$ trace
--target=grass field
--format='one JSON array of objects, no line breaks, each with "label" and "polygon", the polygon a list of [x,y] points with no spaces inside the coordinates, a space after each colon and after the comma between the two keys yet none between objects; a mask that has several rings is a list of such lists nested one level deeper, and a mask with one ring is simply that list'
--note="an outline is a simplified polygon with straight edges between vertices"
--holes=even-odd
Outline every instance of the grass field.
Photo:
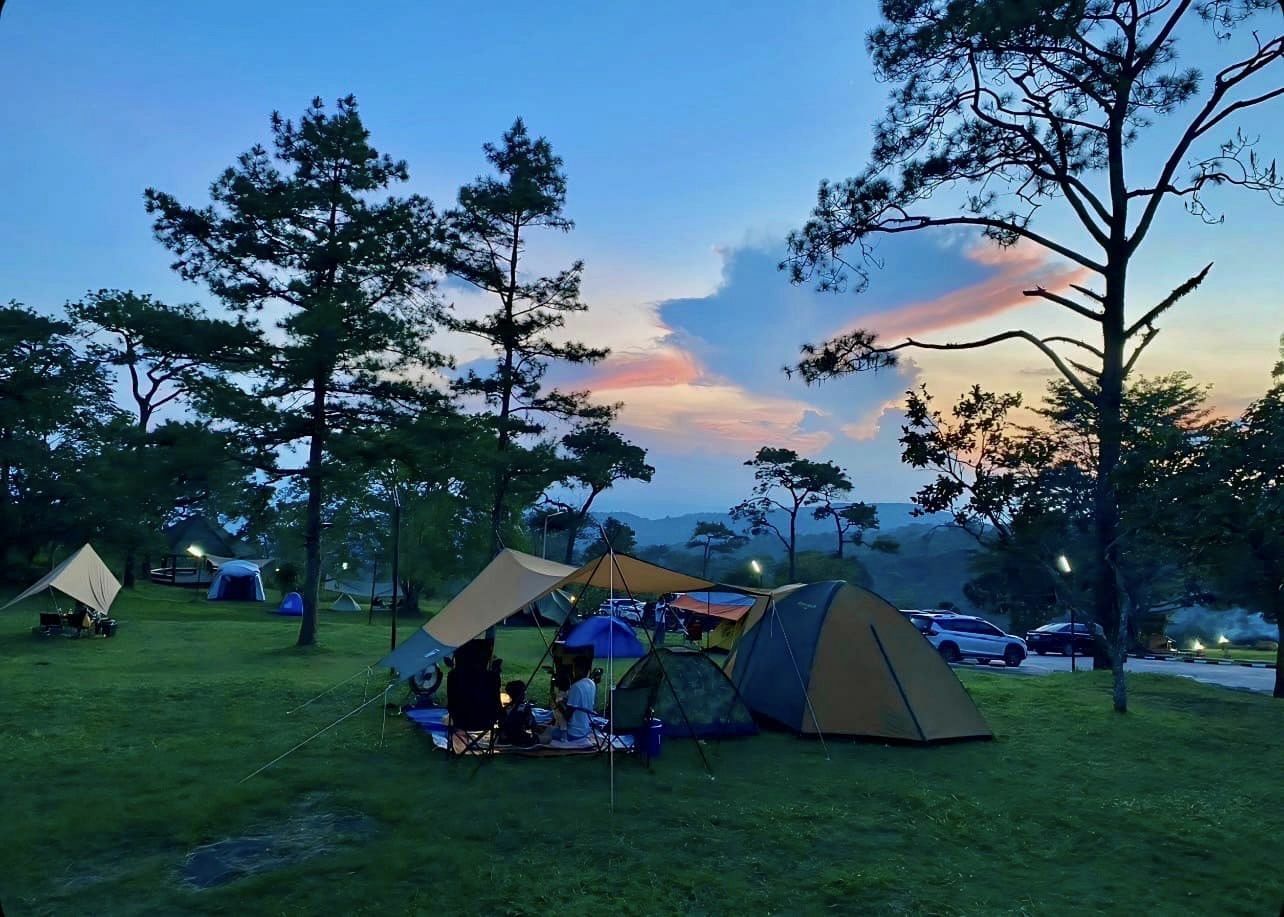
[{"label": "grass field", "polygon": [[[0,824],[0,903],[5,914],[327,913],[334,914],[605,912],[617,914],[914,913],[948,914],[1165,913],[1276,914],[1284,897],[1277,849],[1284,831],[1279,782],[1284,753],[1284,703],[1164,676],[1133,677],[1133,713],[1112,715],[1106,672],[1021,679],[963,675],[998,740],[925,749],[831,741],[827,760],[819,743],[776,734],[706,746],[717,779],[705,776],[690,742],[670,741],[650,771],[635,759],[615,759],[615,814],[609,811],[609,765],[605,759],[449,761],[398,717],[383,719],[376,703],[253,780],[241,778],[363,701],[363,677],[292,716],[285,712],[377,659],[387,644],[386,620],[368,628],[364,615],[324,615],[321,648],[293,649],[297,621],[265,614],[263,606],[213,605],[150,586],[117,601],[122,628],[114,640],[39,640],[30,636],[38,601],[0,614],[0,769],[5,807]],[[234,837],[270,837],[248,862],[277,866],[206,890],[186,885],[183,865],[194,848]],[[532,665],[542,647],[533,629],[503,630],[499,650],[513,675]]]},{"label": "grass field", "polygon": [[[1218,649],[1210,649],[1202,654],[1205,658],[1214,659],[1230,659],[1240,661],[1271,663],[1276,662],[1277,656],[1275,650],[1258,650],[1250,648],[1236,648],[1230,649],[1228,653]],[[1196,655],[1191,653],[1183,653],[1183,655]]]}]

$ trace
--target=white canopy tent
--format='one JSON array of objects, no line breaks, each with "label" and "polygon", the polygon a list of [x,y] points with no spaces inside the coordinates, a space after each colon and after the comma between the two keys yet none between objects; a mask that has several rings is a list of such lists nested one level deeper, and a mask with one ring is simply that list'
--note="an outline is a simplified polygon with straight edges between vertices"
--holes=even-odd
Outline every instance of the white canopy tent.
[{"label": "white canopy tent", "polygon": [[46,589],[54,589],[106,616],[120,589],[121,585],[89,544],[85,544],[46,575],[3,607],[7,608]]}]

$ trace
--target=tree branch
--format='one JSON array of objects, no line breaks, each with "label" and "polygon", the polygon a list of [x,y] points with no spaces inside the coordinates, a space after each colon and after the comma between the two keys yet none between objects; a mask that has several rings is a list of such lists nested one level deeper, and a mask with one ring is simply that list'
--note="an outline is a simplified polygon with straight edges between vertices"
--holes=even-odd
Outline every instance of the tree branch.
[{"label": "tree branch", "polygon": [[[1068,298],[1051,292],[1040,285],[1031,290],[1024,290],[1023,295],[1029,297],[1036,297],[1043,298],[1060,305],[1084,317],[1100,322],[1104,320],[1102,314],[1079,304]],[[1100,298],[1090,292],[1077,288],[1095,298]]]},{"label": "tree branch", "polygon": [[1186,281],[1174,290],[1162,301],[1146,313],[1125,331],[1125,338],[1131,337],[1144,327],[1152,325],[1156,318],[1199,286],[1213,266],[1211,261],[1197,274]]}]

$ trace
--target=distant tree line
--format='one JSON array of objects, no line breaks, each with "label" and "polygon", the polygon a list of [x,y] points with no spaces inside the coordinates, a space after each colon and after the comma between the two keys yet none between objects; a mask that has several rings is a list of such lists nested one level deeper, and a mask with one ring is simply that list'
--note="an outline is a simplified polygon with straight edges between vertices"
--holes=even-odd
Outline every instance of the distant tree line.
[{"label": "distant tree line", "polygon": [[[569,233],[564,167],[546,139],[531,135],[521,118],[484,150],[488,172],[462,187],[453,206],[441,210],[420,195],[396,193],[409,179],[408,165],[376,150],[352,96],[328,109],[318,98],[296,120],[272,115],[270,144],[252,146],[213,181],[208,202],[186,203],[158,188],[144,194],[157,239],[174,254],[173,270],[206,290],[215,306],[164,303],[146,293],[103,289],[67,306],[61,315],[38,313],[16,302],[0,308],[0,556],[32,569],[89,539],[117,560],[127,586],[164,550],[158,534],[166,523],[196,511],[253,536],[305,599],[299,644],[316,642],[319,586],[344,557],[367,567],[389,556],[389,510],[395,500],[402,509],[400,576],[408,586],[405,605],[479,569],[502,545],[531,547],[530,514],[555,484],[584,495],[573,516],[579,531],[595,499],[621,479],[650,480],[645,452],[612,429],[618,408],[546,384],[551,364],[592,364],[608,354],[564,337],[565,318],[589,308],[580,298],[581,261],[546,277],[532,274],[524,258],[535,233]],[[494,355],[490,368],[456,367],[453,356],[433,348],[443,330],[479,338]],[[477,318],[458,315],[441,290],[449,278],[491,295],[495,309]]]}]

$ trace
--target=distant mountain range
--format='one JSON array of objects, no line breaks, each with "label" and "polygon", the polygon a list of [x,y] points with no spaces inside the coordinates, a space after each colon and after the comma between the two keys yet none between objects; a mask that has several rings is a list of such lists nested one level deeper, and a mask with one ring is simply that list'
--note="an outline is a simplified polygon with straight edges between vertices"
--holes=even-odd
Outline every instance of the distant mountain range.
[{"label": "distant mountain range", "polygon": [[[731,519],[726,512],[697,512],[654,519],[632,513],[602,510],[592,513],[600,522],[611,516],[630,526],[636,534],[639,546],[685,544],[698,522],[722,522],[734,530],[743,530],[744,526]],[[892,530],[909,525],[931,525],[948,524],[951,518],[946,514],[922,517],[912,516],[913,503],[877,503],[880,528],[877,533],[888,533]],[[808,509],[799,515],[798,532],[800,536],[828,536],[832,542],[834,535],[833,525],[827,520],[815,520]],[[782,526],[787,525],[787,516],[783,513],[776,513],[772,521]],[[806,549],[813,549],[808,538]]]},{"label": "distant mountain range", "polygon": [[[875,552],[867,546],[847,547],[847,556],[858,561],[869,574],[871,587],[900,608],[934,608],[947,601],[968,612],[974,610],[964,594],[963,586],[972,576],[972,562],[978,548],[972,536],[952,525],[948,514],[914,517],[912,504],[904,503],[877,503],[880,527],[867,536],[867,541],[883,536],[895,541],[899,549],[892,553]],[[697,522],[722,522],[738,532],[745,528],[723,512],[692,513],[655,519],[632,513],[603,511],[594,515],[603,522],[609,515],[630,526],[636,532],[639,553],[650,554],[665,565],[695,573],[700,571],[700,551],[684,548]],[[769,533],[752,539],[743,549],[731,555],[720,555],[708,571],[714,578],[753,559],[779,564],[786,555],[782,543]],[[832,554],[836,548],[834,527],[826,520],[815,520],[808,511],[798,518],[798,551]],[[788,521],[783,512],[774,520],[783,527]]]}]

